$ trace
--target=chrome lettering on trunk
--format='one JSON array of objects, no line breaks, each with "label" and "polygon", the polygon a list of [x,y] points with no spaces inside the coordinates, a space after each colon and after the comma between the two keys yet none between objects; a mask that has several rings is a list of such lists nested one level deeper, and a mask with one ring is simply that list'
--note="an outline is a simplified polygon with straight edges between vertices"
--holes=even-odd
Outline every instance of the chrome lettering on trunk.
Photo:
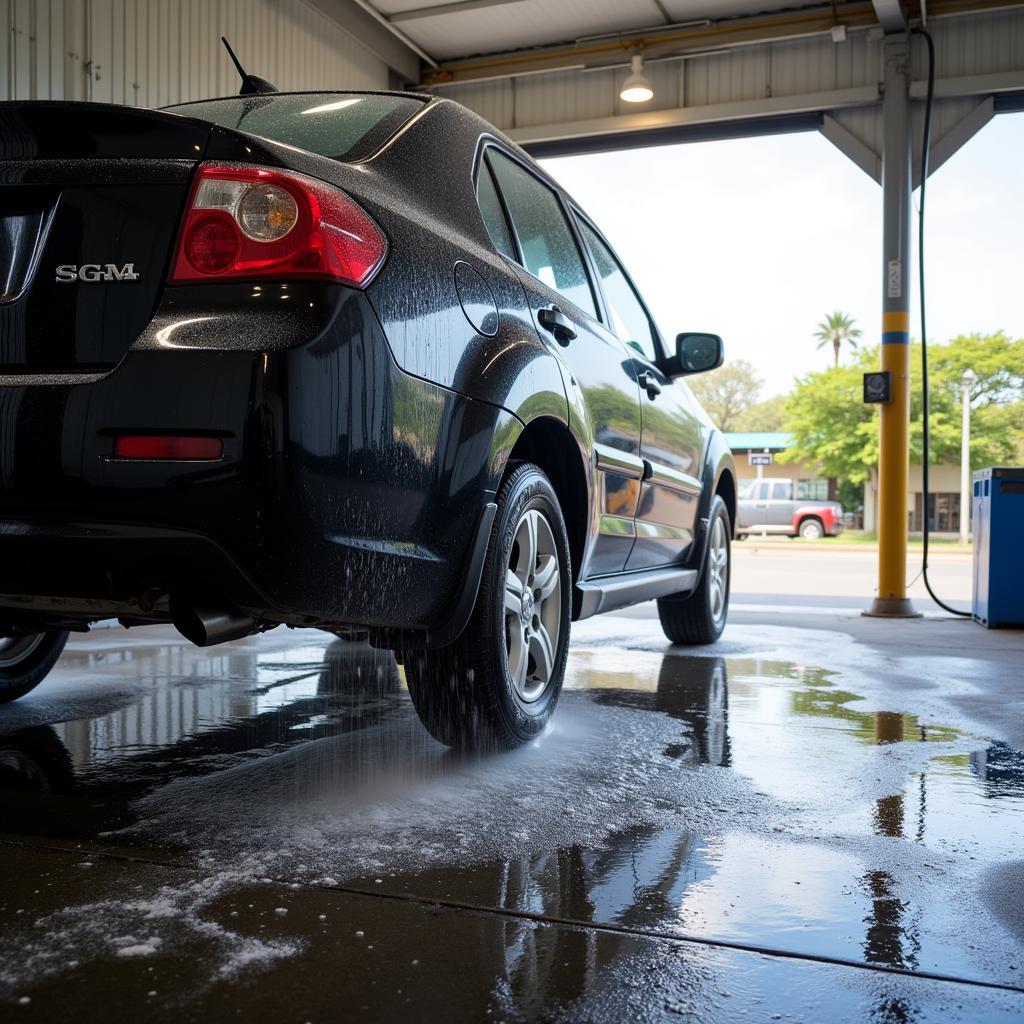
[{"label": "chrome lettering on trunk", "polygon": [[70,265],[61,265],[56,268],[56,275],[55,279],[57,283],[70,283],[76,281],[88,283],[119,281],[134,281],[139,280],[141,275],[135,271],[134,263],[127,263],[121,266],[113,264],[100,265],[96,264]]}]

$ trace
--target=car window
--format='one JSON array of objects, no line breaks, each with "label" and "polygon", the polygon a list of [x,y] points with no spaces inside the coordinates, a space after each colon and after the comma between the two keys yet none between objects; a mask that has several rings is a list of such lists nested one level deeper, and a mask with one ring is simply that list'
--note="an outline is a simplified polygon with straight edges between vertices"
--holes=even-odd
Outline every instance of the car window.
[{"label": "car window", "polygon": [[424,99],[397,95],[326,93],[282,93],[243,96],[193,102],[164,108],[177,114],[202,120],[224,127],[235,129],[342,161],[353,161],[368,158],[424,106]]},{"label": "car window", "polygon": [[769,491],[771,485],[770,482],[762,481],[758,486],[755,493],[755,499],[764,501],[768,499]]},{"label": "car window", "polygon": [[504,255],[514,260],[518,259],[513,240],[487,163],[483,161],[480,167],[477,186],[477,200],[483,220],[495,248]]},{"label": "car window", "polygon": [[652,363],[656,360],[657,354],[650,321],[631,284],[614,255],[591,227],[584,221],[579,221],[582,234],[596,267],[612,330],[625,343],[640,352]]},{"label": "car window", "polygon": [[509,159],[491,149],[487,156],[509,213],[522,253],[522,262],[526,269],[544,283],[566,297],[578,307],[596,318],[596,308],[581,254],[554,191]]},{"label": "car window", "polygon": [[784,481],[778,481],[774,483],[773,492],[773,500],[791,500],[791,484]]},{"label": "car window", "polygon": [[741,500],[749,500],[753,498],[757,483],[756,479],[741,485],[739,496]]}]

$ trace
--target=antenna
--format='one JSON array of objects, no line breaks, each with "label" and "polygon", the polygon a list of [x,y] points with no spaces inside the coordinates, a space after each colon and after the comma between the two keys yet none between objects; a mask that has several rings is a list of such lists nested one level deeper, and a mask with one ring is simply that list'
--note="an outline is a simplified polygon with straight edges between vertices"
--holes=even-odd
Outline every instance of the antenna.
[{"label": "antenna", "polygon": [[238,95],[247,95],[273,93],[279,91],[273,84],[262,78],[247,73],[226,38],[222,36],[221,39],[242,80],[242,86]]}]

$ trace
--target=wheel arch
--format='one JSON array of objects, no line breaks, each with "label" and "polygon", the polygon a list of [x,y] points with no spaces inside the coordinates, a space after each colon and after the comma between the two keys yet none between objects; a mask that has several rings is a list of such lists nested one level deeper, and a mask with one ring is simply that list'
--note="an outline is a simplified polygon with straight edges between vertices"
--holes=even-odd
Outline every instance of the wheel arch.
[{"label": "wheel arch", "polygon": [[805,508],[796,510],[793,519],[793,526],[794,534],[798,535],[803,524],[809,520],[813,520],[818,522],[822,529],[823,534],[827,534],[828,528],[828,523],[825,515],[822,514],[822,510]]},{"label": "wheel arch", "polygon": [[510,452],[503,474],[503,480],[519,463],[530,462],[537,466],[548,476],[559,500],[568,535],[573,582],[578,579],[587,540],[589,499],[588,483],[578,444],[563,422],[544,415],[532,420],[523,429]]},{"label": "wheel arch", "polygon": [[735,536],[737,521],[737,487],[733,467],[726,466],[721,471],[715,486],[715,494],[721,496],[726,505],[729,514],[730,526],[730,534]]}]

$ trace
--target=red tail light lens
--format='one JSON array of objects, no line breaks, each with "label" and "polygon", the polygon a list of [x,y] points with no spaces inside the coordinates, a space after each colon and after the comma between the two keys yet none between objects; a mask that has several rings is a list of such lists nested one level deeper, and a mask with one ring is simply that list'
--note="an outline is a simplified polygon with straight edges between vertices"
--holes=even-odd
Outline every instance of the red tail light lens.
[{"label": "red tail light lens", "polygon": [[220,459],[223,453],[223,443],[221,439],[200,436],[162,435],[119,435],[114,442],[113,458],[122,459],[192,461],[214,461]]},{"label": "red tail light lens", "polygon": [[203,282],[219,279],[315,279],[336,281],[363,288],[368,285],[387,255],[387,241],[380,228],[359,205],[338,188],[298,173],[241,164],[205,164],[201,166],[192,189],[169,278],[171,284]]}]

